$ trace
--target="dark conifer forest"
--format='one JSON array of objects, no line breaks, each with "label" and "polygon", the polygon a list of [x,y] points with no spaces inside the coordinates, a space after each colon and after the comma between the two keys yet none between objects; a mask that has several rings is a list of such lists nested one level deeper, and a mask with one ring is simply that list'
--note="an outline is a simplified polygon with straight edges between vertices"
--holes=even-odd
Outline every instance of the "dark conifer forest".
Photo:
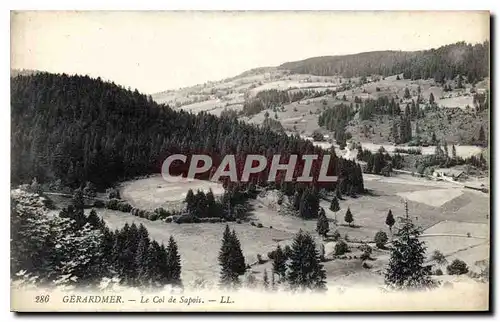
[{"label": "dark conifer forest", "polygon": [[281,65],[280,68],[289,69],[293,73],[318,75],[320,76],[341,75],[345,77],[364,76],[375,74],[386,76],[404,73],[405,79],[423,79],[434,78],[438,83],[446,79],[453,79],[458,75],[464,75],[471,84],[489,75],[489,42],[473,45],[462,42],[457,43],[443,46],[436,49],[409,52],[399,51],[380,51],[340,56],[315,57],[300,61],[290,62]]}]

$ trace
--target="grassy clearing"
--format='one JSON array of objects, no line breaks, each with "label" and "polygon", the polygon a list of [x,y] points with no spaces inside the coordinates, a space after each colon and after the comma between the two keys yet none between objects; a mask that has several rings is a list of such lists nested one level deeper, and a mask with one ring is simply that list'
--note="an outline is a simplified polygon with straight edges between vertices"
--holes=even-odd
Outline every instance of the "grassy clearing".
[{"label": "grassy clearing", "polygon": [[[216,223],[204,224],[184,224],[166,223],[159,221],[151,221],[133,216],[129,214],[110,210],[97,210],[98,214],[104,219],[111,229],[118,229],[127,223],[143,224],[148,230],[151,237],[161,243],[167,244],[170,236],[174,237],[178,244],[182,263],[182,278],[187,281],[199,277],[209,280],[217,279],[219,275],[219,267],[217,259],[225,224]],[[293,234],[274,229],[254,227],[248,224],[229,223],[230,228],[235,230],[241,243],[244,255],[248,264],[257,261],[257,254],[265,255],[276,247],[277,241],[288,240],[292,238]]]},{"label": "grassy clearing", "polygon": [[184,200],[189,188],[194,191],[201,190],[206,192],[211,188],[215,195],[223,194],[224,190],[221,184],[208,181],[198,180],[186,180],[176,177],[171,177],[168,182],[160,175],[156,175],[148,178],[123,182],[120,187],[120,193],[123,199],[128,201],[134,207],[142,209],[148,209],[152,210],[159,207],[167,209],[174,204]]}]

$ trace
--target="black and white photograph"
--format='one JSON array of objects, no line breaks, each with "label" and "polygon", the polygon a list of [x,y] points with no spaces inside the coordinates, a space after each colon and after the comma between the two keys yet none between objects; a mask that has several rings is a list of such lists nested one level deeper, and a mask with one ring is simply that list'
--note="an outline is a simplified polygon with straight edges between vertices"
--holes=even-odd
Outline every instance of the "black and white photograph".
[{"label": "black and white photograph", "polygon": [[333,312],[490,311],[490,130],[490,11],[10,11],[10,309],[15,312]]}]

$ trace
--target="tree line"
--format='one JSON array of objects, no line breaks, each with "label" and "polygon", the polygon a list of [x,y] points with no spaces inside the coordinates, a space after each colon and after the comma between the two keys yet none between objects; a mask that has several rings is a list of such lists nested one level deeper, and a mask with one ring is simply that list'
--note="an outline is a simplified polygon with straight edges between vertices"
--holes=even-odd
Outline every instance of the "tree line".
[{"label": "tree line", "polygon": [[472,45],[462,42],[442,46],[436,49],[409,52],[397,51],[381,51],[339,56],[314,57],[305,60],[281,64],[280,68],[289,70],[293,73],[304,74],[311,74],[321,76],[341,75],[347,77],[378,75],[386,76],[402,74],[405,79],[423,79],[434,78],[438,83],[453,79],[459,75],[465,76],[469,83],[474,83],[489,75],[489,62],[490,46],[489,41]]},{"label": "tree line", "polygon": [[125,224],[122,229],[111,231],[93,209],[88,216],[84,214],[83,201],[79,195],[75,196],[71,205],[61,210],[58,215],[48,215],[45,208],[40,204],[41,197],[37,194],[22,192],[11,198],[11,230],[12,234],[11,249],[11,273],[13,277],[20,272],[27,272],[32,277],[37,277],[37,282],[43,285],[72,285],[80,287],[93,287],[99,285],[103,278],[119,278],[121,284],[138,287],[157,288],[165,285],[182,286],[180,257],[176,241],[171,236],[166,246],[150,238],[148,231],[143,225]]}]

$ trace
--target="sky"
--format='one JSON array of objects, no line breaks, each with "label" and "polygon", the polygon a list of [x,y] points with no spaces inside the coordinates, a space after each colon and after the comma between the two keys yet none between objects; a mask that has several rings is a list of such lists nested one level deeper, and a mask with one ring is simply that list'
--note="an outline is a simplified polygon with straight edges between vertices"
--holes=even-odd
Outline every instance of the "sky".
[{"label": "sky", "polygon": [[481,12],[257,12],[161,12],[157,11],[127,12],[98,11],[72,12],[43,11],[33,12],[26,11],[11,13],[11,69],[31,69],[72,74],[84,74],[113,81],[118,84],[149,94],[231,77],[253,68],[278,65],[286,62],[318,56],[348,54],[379,50],[417,50],[433,48],[459,41],[477,43],[489,39],[489,12]]}]

